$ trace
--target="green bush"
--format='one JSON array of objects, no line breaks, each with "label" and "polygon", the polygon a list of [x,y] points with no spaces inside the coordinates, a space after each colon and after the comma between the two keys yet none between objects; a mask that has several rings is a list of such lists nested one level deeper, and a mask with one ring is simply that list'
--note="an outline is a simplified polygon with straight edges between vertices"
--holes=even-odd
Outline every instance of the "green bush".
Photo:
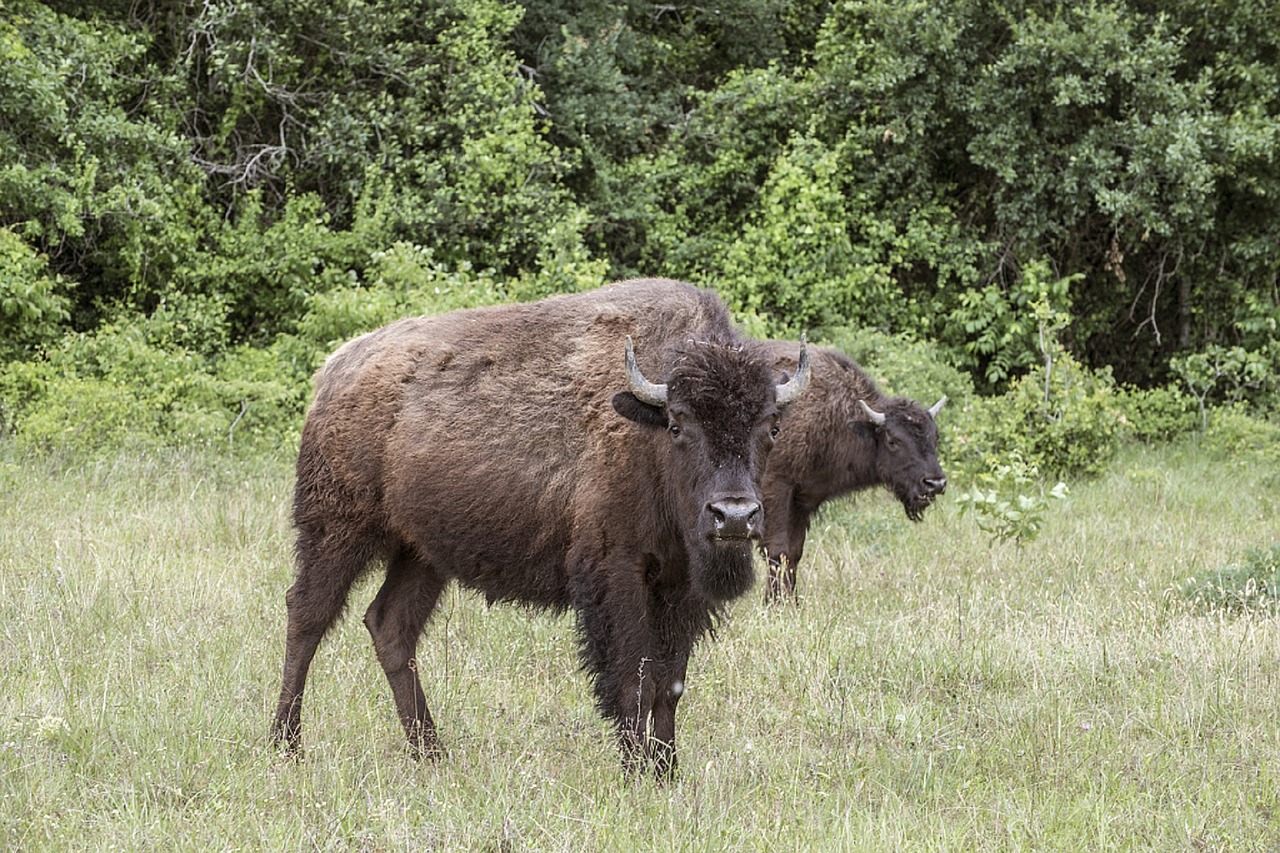
[{"label": "green bush", "polygon": [[163,446],[214,446],[288,443],[297,433],[309,370],[292,368],[282,360],[288,350],[237,347],[214,359],[202,355],[172,340],[177,325],[170,316],[108,325],[91,334],[71,335],[39,361],[11,363],[0,369],[0,423],[21,447],[47,452],[63,450],[90,451]]},{"label": "green bush", "polygon": [[1264,464],[1280,466],[1280,423],[1252,413],[1244,403],[1212,408],[1208,414],[1208,425],[1205,432],[1204,445],[1208,450],[1226,459],[1239,461],[1243,464]]},{"label": "green bush", "polygon": [[886,393],[909,397],[929,406],[945,393],[953,404],[962,404],[974,395],[974,384],[970,375],[954,366],[945,352],[933,343],[917,340],[902,334],[889,334],[876,329],[839,326],[817,330],[810,336],[813,341],[836,347],[868,370]]},{"label": "green bush", "polygon": [[32,354],[38,348],[57,338],[62,332],[68,319],[69,298],[65,295],[71,284],[47,269],[46,260],[35,252],[22,238],[9,229],[0,227],[0,362]]},{"label": "green bush", "polygon": [[975,399],[962,433],[957,436],[957,470],[975,473],[984,470],[986,456],[1005,457],[1015,452],[1040,471],[1060,477],[1092,476],[1103,472],[1119,449],[1125,428],[1109,371],[1090,371],[1064,351],[1048,370],[1044,367],[1015,379],[1010,389],[999,397]]},{"label": "green bush", "polygon": [[963,339],[956,348],[965,355],[964,365],[980,374],[989,389],[1005,388],[1010,379],[1035,366],[1062,349],[1057,338],[1070,322],[1071,305],[1070,286],[1082,276],[1055,277],[1049,263],[1042,258],[1027,264],[1015,281],[1007,286],[995,283],[961,292],[958,297],[960,305],[951,315],[947,325],[949,329],[964,331]]},{"label": "green bush", "polygon": [[1200,417],[1196,401],[1174,385],[1165,385],[1147,389],[1125,387],[1117,390],[1116,402],[1122,414],[1124,429],[1128,436],[1145,443],[1161,443],[1171,441],[1200,428]]},{"label": "green bush", "polygon": [[1066,484],[1060,481],[1046,491],[1036,466],[1025,461],[1016,449],[1000,457],[990,456],[985,460],[987,468],[974,476],[971,487],[957,496],[961,514],[972,513],[979,528],[991,536],[991,541],[1013,541],[1020,547],[1036,539],[1040,533],[1051,502],[1065,499],[1068,492]]},{"label": "green bush", "polygon": [[1258,409],[1277,408],[1280,404],[1280,340],[1272,339],[1259,348],[1251,349],[1240,346],[1211,345],[1198,352],[1172,358],[1169,366],[1176,373],[1199,404],[1203,427],[1208,427],[1208,409],[1215,404],[1232,404],[1249,401]]}]

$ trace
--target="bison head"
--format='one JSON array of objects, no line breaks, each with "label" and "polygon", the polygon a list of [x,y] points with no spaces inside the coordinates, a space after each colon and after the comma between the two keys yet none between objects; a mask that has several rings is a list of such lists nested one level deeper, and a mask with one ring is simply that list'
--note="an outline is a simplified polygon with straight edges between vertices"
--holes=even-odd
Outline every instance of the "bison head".
[{"label": "bison head", "polygon": [[802,342],[796,376],[776,381],[766,363],[736,342],[688,340],[676,349],[666,382],[654,383],[645,378],[636,364],[630,338],[626,340],[625,359],[629,390],[616,394],[611,401],[617,413],[648,429],[665,431],[667,448],[659,456],[665,488],[663,513],[679,528],[689,558],[692,581],[707,599],[724,602],[746,592],[753,580],[753,542],[762,536],[763,518],[760,489],[766,458],[778,435],[781,413],[806,388],[810,373],[807,350]]},{"label": "bison head", "polygon": [[864,399],[858,401],[873,431],[876,448],[876,476],[898,497],[911,521],[920,521],[925,511],[935,498],[945,491],[947,480],[937,457],[938,434],[936,416],[947,400],[944,395],[935,405],[927,409],[906,398],[892,398],[883,405],[883,411],[874,410]]}]

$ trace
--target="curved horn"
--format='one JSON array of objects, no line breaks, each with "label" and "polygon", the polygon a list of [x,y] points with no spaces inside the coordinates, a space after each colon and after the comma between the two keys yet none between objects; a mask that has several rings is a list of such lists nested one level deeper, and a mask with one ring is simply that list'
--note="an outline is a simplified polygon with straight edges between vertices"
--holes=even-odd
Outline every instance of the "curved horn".
[{"label": "curved horn", "polygon": [[784,407],[795,401],[806,388],[809,383],[811,376],[810,360],[808,354],[806,337],[802,334],[801,341],[801,348],[795,375],[786,382],[776,386],[776,405],[780,408]]},{"label": "curved horn", "polygon": [[939,412],[947,401],[948,397],[944,394],[934,405],[927,410],[930,416],[936,419]]},{"label": "curved horn", "polygon": [[872,422],[878,425],[883,425],[886,419],[886,415],[871,408],[864,399],[859,399],[859,404]]},{"label": "curved horn", "polygon": [[633,346],[631,337],[627,335],[625,346],[625,363],[629,389],[635,397],[645,404],[661,407],[665,407],[667,403],[668,389],[666,384],[657,384],[650,382],[645,378],[635,362]]}]

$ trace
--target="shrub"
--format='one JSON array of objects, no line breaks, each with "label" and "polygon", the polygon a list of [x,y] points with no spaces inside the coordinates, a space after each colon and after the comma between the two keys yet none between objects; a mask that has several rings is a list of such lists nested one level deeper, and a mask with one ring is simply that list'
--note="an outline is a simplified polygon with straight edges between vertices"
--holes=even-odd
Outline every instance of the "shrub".
[{"label": "shrub", "polygon": [[132,323],[117,322],[103,327],[93,334],[71,335],[39,361],[10,363],[0,370],[0,422],[21,447],[43,451],[112,451],[136,447],[278,444],[295,436],[303,402],[306,372],[290,368],[282,361],[285,350],[239,347],[211,360],[169,339],[170,321],[164,318],[154,324],[149,318]]},{"label": "shrub", "polygon": [[1280,340],[1273,340],[1258,349],[1249,349],[1239,346],[1225,347],[1213,344],[1198,352],[1170,359],[1170,367],[1179,377],[1199,404],[1202,426],[1208,428],[1208,409],[1215,403],[1251,402],[1259,408],[1275,407],[1280,401]]},{"label": "shrub", "polygon": [[1005,457],[1015,452],[1038,470],[1061,477],[1090,476],[1103,472],[1120,447],[1123,430],[1122,416],[1109,371],[1090,371],[1063,351],[1050,369],[1045,367],[1019,377],[1002,396],[975,400],[964,432],[957,437],[957,468],[977,474],[986,468],[985,456]]},{"label": "shrub", "polygon": [[70,288],[65,280],[49,271],[45,259],[39,255],[16,234],[7,228],[0,228],[0,361],[13,359],[32,354],[38,348],[56,339],[62,332],[68,317],[69,300],[64,292]]},{"label": "shrub", "polygon": [[1209,450],[1226,458],[1239,460],[1246,464],[1262,464],[1280,465],[1280,424],[1251,413],[1244,403],[1212,408],[1208,414],[1208,425],[1205,433],[1204,446]]},{"label": "shrub", "polygon": [[1141,442],[1156,443],[1168,442],[1200,428],[1200,417],[1196,400],[1172,384],[1146,389],[1127,387],[1117,390],[1116,403],[1121,413],[1125,430],[1128,435]]},{"label": "shrub", "polygon": [[987,457],[986,470],[977,474],[970,489],[957,496],[961,514],[973,513],[978,527],[991,535],[991,541],[1014,541],[1020,547],[1038,537],[1051,501],[1064,500],[1068,491],[1065,483],[1059,482],[1046,492],[1035,465],[1026,463],[1019,452],[1013,451],[1003,458]]},{"label": "shrub", "polygon": [[962,403],[974,394],[973,378],[952,364],[944,352],[934,344],[913,339],[909,336],[888,334],[878,330],[843,326],[820,330],[812,336],[814,340],[837,348],[868,370],[886,393],[910,397],[928,406],[945,393],[953,403]]}]

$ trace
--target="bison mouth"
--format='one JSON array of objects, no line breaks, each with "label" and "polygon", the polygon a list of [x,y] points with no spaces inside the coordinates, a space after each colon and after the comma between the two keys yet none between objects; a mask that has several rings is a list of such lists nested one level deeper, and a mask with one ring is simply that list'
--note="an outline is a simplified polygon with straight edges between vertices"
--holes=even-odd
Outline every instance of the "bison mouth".
[{"label": "bison mouth", "polygon": [[718,547],[729,547],[733,545],[745,545],[761,538],[754,532],[750,534],[736,534],[714,533],[707,538]]},{"label": "bison mouth", "polygon": [[936,499],[939,493],[931,492],[915,492],[915,493],[898,496],[908,518],[913,522],[919,522],[923,519],[925,512]]}]

